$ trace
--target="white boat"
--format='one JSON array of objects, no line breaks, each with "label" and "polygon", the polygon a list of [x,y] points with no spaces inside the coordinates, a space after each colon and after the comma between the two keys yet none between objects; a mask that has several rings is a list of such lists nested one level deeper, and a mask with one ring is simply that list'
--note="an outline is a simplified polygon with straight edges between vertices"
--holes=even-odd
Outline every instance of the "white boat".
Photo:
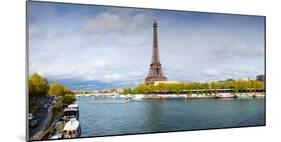
[{"label": "white boat", "polygon": [[55,135],[49,138],[50,139],[58,139],[62,138],[62,134],[58,134],[56,135]]},{"label": "white boat", "polygon": [[216,95],[216,98],[235,98],[235,95],[230,93],[220,93]]},{"label": "white boat", "polygon": [[120,95],[113,95],[112,98],[116,99],[121,98]]},{"label": "white boat", "polygon": [[70,106],[69,104],[67,108],[71,108],[79,110],[77,109],[79,109],[78,104],[70,104]]},{"label": "white boat", "polygon": [[169,93],[168,98],[180,98],[180,96],[175,94],[170,94]]},{"label": "white boat", "polygon": [[143,95],[135,95],[135,97],[131,99],[134,100],[142,100],[146,97]]},{"label": "white boat", "polygon": [[81,127],[79,121],[74,118],[71,118],[65,125],[63,131],[62,138],[75,138],[80,136],[81,134]]},{"label": "white boat", "polygon": [[64,110],[62,119],[66,121],[68,121],[72,118],[77,118],[75,119],[79,120],[79,109],[78,104],[72,104],[70,105],[65,109]]},{"label": "white boat", "polygon": [[121,95],[118,97],[123,98],[127,98],[127,95]]},{"label": "white boat", "polygon": [[133,99],[130,98],[125,98],[125,102],[129,102]]},{"label": "white boat", "polygon": [[239,94],[235,96],[239,99],[248,99],[252,97],[246,94]]},{"label": "white boat", "polygon": [[256,98],[264,98],[266,96],[262,93],[258,93],[253,96]]}]

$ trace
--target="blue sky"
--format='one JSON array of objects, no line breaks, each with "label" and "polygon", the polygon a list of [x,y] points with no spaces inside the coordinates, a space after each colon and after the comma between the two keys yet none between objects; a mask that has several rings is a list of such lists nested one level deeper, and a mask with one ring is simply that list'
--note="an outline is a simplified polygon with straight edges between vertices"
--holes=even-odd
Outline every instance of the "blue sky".
[{"label": "blue sky", "polygon": [[245,16],[203,13],[137,9],[109,7],[86,5],[61,4],[37,2],[31,2],[29,6],[29,75],[36,72],[47,77],[52,82],[56,81],[68,86],[73,89],[86,89],[88,90],[110,88],[119,88],[129,86],[134,86],[143,82],[148,73],[149,65],[151,61],[152,43],[152,28],[153,18],[156,17],[158,24],[158,31],[160,59],[162,64],[164,73],[170,81],[199,81],[201,82],[223,80],[229,78],[238,79],[241,77],[247,77],[254,79],[256,75],[264,73],[264,18],[256,16]]}]

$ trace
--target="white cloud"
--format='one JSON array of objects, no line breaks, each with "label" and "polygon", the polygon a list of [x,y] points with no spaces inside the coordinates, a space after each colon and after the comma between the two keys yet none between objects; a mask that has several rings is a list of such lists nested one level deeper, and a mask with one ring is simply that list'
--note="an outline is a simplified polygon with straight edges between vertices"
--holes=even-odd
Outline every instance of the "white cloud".
[{"label": "white cloud", "polygon": [[88,34],[93,34],[105,33],[107,32],[111,34],[114,33],[119,33],[117,34],[124,33],[131,33],[147,31],[142,27],[149,26],[147,25],[151,23],[151,19],[150,16],[142,14],[131,15],[125,14],[122,12],[113,13],[109,12],[103,12],[94,17],[88,17],[84,19],[82,26],[84,31],[90,33]]},{"label": "white cloud", "polygon": [[93,18],[87,18],[84,23],[83,27],[86,31],[91,32],[105,32],[109,31],[114,32],[120,32],[118,31],[125,29],[123,28],[126,23],[123,21],[116,15],[109,13],[102,13]]},{"label": "white cloud", "polygon": [[218,70],[214,69],[208,69],[204,71],[203,74],[207,76],[216,76],[220,74]]}]

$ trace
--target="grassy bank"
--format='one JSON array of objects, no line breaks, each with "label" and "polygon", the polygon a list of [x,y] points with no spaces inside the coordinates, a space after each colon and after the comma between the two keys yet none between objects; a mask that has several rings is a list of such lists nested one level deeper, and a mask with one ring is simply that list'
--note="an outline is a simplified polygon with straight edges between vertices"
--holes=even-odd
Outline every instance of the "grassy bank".
[{"label": "grassy bank", "polygon": [[154,93],[165,94],[169,94],[173,93],[180,94],[186,93],[184,94],[192,94],[194,93],[199,94],[203,94],[218,93],[218,90],[227,89],[232,91],[232,93],[256,92],[264,92],[264,82],[259,81],[255,80],[250,80],[248,81],[233,81],[221,82],[201,83],[196,82],[176,83],[160,83],[156,85],[152,84],[141,84],[136,87],[132,88],[125,88],[119,93],[124,94],[150,94]]}]

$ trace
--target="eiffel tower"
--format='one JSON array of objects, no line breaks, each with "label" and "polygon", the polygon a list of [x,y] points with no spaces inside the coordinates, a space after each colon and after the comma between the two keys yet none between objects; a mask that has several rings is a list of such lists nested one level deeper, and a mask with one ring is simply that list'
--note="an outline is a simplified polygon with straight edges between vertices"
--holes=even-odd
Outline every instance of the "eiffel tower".
[{"label": "eiffel tower", "polygon": [[157,26],[156,18],[154,18],[153,29],[153,43],[152,56],[152,60],[150,66],[148,75],[145,80],[145,84],[152,84],[157,81],[166,81],[167,79],[164,75],[162,70],[159,56],[158,45],[157,29],[158,25]]}]

